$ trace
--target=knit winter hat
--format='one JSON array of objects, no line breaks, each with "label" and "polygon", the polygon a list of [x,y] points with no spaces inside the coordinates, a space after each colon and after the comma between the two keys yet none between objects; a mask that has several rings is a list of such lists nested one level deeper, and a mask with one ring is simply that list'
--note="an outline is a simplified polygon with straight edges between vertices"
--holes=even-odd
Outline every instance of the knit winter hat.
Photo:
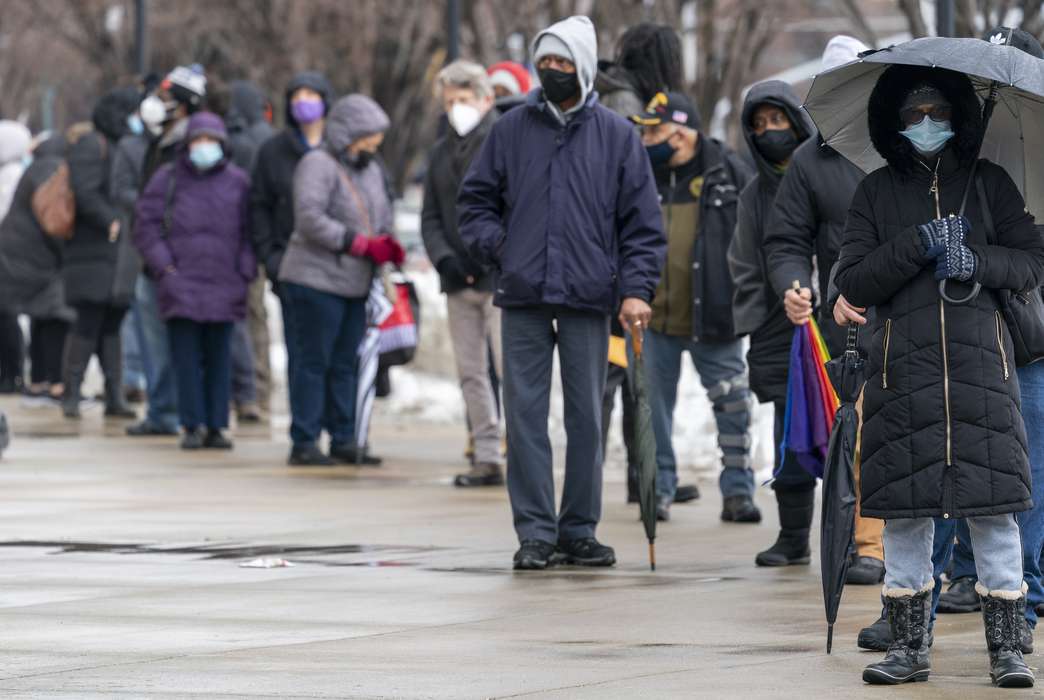
[{"label": "knit winter hat", "polygon": [[950,102],[938,88],[924,81],[912,88],[907,94],[901,106],[900,111],[911,109],[927,104],[945,106],[950,106]]}]

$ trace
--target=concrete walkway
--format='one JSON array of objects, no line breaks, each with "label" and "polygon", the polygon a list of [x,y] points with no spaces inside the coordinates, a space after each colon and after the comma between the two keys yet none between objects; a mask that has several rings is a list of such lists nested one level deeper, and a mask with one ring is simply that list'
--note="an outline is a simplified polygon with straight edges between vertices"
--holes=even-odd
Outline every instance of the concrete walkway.
[{"label": "concrete walkway", "polygon": [[[674,508],[674,520],[661,529],[658,572],[647,571],[645,542],[635,506],[625,506],[621,470],[608,470],[601,538],[616,547],[620,564],[612,570],[555,569],[544,573],[514,574],[509,565],[515,545],[504,491],[459,491],[448,485],[460,465],[461,429],[377,423],[372,442],[388,460],[382,469],[288,469],[284,429],[239,430],[233,454],[182,454],[171,439],[123,439],[121,423],[105,424],[95,411],[74,427],[57,418],[57,410],[28,410],[7,399],[0,401],[16,429],[15,442],[0,464],[0,698],[180,697],[307,698],[642,698],[1019,697],[1033,693],[991,690],[979,616],[943,616],[936,632],[935,670],[929,683],[892,691],[861,686],[860,670],[876,656],[855,650],[856,631],[876,616],[879,590],[852,588],[846,592],[832,655],[827,657],[818,566],[765,571],[753,567],[753,553],[772,540],[776,523],[771,492],[762,488],[758,498],[769,519],[761,527],[720,524],[715,482],[703,483],[703,500]],[[294,568],[250,569],[238,565],[259,556],[286,557]]]}]

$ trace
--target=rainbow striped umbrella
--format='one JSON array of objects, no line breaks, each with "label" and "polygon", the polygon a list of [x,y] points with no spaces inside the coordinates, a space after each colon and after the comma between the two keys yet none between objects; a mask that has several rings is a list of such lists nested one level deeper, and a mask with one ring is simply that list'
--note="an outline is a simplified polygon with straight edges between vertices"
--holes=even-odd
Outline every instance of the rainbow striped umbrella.
[{"label": "rainbow striped umbrella", "polygon": [[839,404],[839,399],[827,375],[825,365],[830,356],[818,326],[811,318],[808,323],[796,327],[791,349],[788,377],[786,411],[784,423],[784,435],[780,450],[784,452],[789,449],[796,457],[801,466],[817,478],[822,478],[834,420]]}]

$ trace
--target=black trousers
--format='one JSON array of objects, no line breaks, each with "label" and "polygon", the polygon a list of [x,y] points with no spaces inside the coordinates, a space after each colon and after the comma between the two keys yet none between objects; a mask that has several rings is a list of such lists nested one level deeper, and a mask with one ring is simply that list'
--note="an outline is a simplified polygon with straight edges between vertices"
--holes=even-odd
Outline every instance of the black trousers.
[{"label": "black trousers", "polygon": [[[774,402],[775,416],[774,430],[775,444],[775,478],[772,484],[772,488],[777,491],[806,491],[814,489],[816,485],[816,479],[800,465],[795,455],[788,450],[785,456],[781,455],[780,447],[784,436],[786,401],[782,399]],[[783,461],[780,466],[781,457]]]},{"label": "black trousers", "polygon": [[29,353],[31,366],[30,375],[31,382],[35,384],[60,384],[62,380],[62,359],[65,340],[71,323],[58,319],[33,319],[30,323],[30,346]]},{"label": "black trousers", "polygon": [[103,337],[115,335],[119,336],[123,319],[127,311],[126,307],[119,307],[100,304],[81,304],[75,306],[77,317],[72,328],[72,333],[86,339],[99,346]]},{"label": "black trousers", "polygon": [[21,382],[24,376],[24,365],[25,355],[23,335],[17,319],[17,314],[2,312],[0,316],[0,383],[15,385]]}]

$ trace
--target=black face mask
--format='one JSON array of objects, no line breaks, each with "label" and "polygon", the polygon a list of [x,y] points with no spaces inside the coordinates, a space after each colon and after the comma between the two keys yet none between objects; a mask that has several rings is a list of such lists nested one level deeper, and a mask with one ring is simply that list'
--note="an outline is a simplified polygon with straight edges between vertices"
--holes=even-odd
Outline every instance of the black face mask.
[{"label": "black face mask", "polygon": [[538,76],[547,100],[555,104],[560,104],[579,94],[580,88],[576,73],[568,73],[553,69],[547,68],[538,71]]},{"label": "black face mask", "polygon": [[362,150],[353,157],[349,157],[350,166],[361,170],[366,168],[373,160],[375,156],[375,153],[367,150]]},{"label": "black face mask", "polygon": [[798,139],[792,128],[783,130],[767,130],[763,134],[754,136],[754,143],[759,152],[770,162],[776,164],[782,163],[788,159],[799,144]]}]

